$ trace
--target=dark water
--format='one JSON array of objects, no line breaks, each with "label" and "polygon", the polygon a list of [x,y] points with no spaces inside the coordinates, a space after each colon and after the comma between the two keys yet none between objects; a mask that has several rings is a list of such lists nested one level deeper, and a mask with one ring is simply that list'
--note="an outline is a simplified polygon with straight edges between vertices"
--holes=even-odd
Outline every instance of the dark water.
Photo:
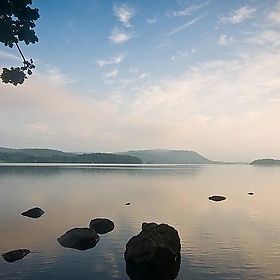
[{"label": "dark water", "polygon": [[[27,248],[32,252],[23,259],[13,263],[7,263],[0,257],[0,279],[103,279],[128,279],[123,255],[127,241],[134,235],[138,234],[144,221],[170,224],[178,230],[181,239],[182,255],[178,279],[280,279],[280,167],[256,167],[245,165],[220,165],[132,166],[16,166],[0,165],[0,253],[21,248]],[[92,218],[105,217],[115,221],[115,230],[102,236],[96,247],[85,252],[61,247],[56,239],[72,227],[87,227]],[[45,213],[40,219],[32,219],[21,216],[20,213],[35,206],[43,208]],[[217,203],[208,200],[209,195],[220,194],[228,197],[225,201]],[[254,196],[249,196],[247,192],[254,192]],[[131,202],[131,206],[125,206],[125,202]]]}]

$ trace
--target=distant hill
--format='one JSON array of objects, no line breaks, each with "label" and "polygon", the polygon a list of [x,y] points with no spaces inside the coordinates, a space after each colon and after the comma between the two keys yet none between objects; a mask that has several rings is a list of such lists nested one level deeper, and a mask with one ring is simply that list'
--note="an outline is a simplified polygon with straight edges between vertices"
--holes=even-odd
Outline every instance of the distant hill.
[{"label": "distant hill", "polygon": [[142,160],[143,163],[164,164],[209,164],[214,163],[214,162],[193,151],[181,150],[159,150],[155,149],[153,150],[136,150],[118,153],[119,154],[133,156],[138,158]]},{"label": "distant hill", "polygon": [[66,152],[61,151],[52,149],[34,148],[16,149],[10,148],[6,148],[0,147],[0,153],[19,153],[28,155],[32,156],[43,157],[62,156],[73,156],[77,155],[76,153],[72,153]]},{"label": "distant hill", "polygon": [[0,146],[0,162],[9,163],[108,163],[131,164],[139,164],[143,162],[137,157],[126,155],[121,155],[106,153],[99,153],[79,154],[64,152],[58,150],[46,149],[21,149],[1,148]]},{"label": "distant hill", "polygon": [[280,165],[280,160],[272,159],[257,159],[250,163],[252,165]]}]

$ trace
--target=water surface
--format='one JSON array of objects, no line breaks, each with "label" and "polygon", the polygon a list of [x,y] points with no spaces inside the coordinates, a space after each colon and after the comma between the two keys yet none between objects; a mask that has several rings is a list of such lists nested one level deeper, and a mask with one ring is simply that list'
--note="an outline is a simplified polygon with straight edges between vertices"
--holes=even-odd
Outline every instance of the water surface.
[{"label": "water surface", "polygon": [[[27,248],[32,252],[22,260],[10,264],[0,258],[0,279],[121,279],[129,279],[126,273],[123,255],[127,241],[140,231],[142,222],[168,223],[177,229],[181,238],[182,252],[181,264],[178,279],[280,279],[279,259],[280,255],[280,225],[279,220],[280,168],[243,165],[62,165],[9,165],[1,164],[0,169],[0,253],[21,248]],[[87,227],[91,219],[104,216],[114,221],[115,229],[111,232],[100,236],[100,240],[95,248],[85,251],[62,248],[56,239],[72,227]],[[32,219],[19,215],[23,211],[36,206],[41,207],[46,213],[38,219]],[[207,197],[215,194],[225,195],[228,199],[218,203],[209,201]],[[254,196],[249,196],[247,192],[254,192]],[[131,201],[129,207],[124,204]]]}]

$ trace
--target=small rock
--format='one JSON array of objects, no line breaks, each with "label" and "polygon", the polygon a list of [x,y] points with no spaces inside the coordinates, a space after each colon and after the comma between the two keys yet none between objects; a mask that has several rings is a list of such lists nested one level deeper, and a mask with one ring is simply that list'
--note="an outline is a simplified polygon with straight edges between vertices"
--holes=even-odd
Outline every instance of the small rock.
[{"label": "small rock", "polygon": [[96,218],[90,221],[90,223],[89,228],[94,230],[99,234],[104,234],[109,232],[113,230],[114,228],[114,222],[106,218]]},{"label": "small rock", "polygon": [[26,249],[17,249],[19,250],[15,250],[7,252],[3,254],[2,253],[2,258],[3,257],[5,261],[10,262],[10,263],[21,259],[23,258],[30,253],[30,250]]},{"label": "small rock", "polygon": [[222,201],[226,199],[226,197],[219,195],[214,195],[207,198],[212,201],[218,202]]},{"label": "small rock", "polygon": [[252,195],[251,196],[255,194],[252,192],[248,192],[248,195]]},{"label": "small rock", "polygon": [[56,240],[60,243],[60,245],[67,248],[71,248],[79,250],[86,250],[95,247],[98,241],[99,241],[99,237],[97,233],[92,229],[88,228],[73,228],[68,231]]},{"label": "small rock", "polygon": [[130,204],[132,203],[128,202],[124,204],[127,206],[132,205]]},{"label": "small rock", "polygon": [[44,212],[41,208],[37,207],[35,207],[33,208],[21,213],[21,215],[26,216],[32,218],[37,218],[41,217],[44,213]]}]

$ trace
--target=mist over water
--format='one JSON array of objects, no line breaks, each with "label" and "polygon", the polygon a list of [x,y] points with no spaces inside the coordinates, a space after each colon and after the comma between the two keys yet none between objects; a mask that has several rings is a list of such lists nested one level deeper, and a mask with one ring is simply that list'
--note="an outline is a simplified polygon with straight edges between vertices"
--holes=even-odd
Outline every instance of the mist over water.
[{"label": "mist over water", "polygon": [[[129,279],[126,273],[124,257],[125,245],[130,238],[140,232],[142,222],[166,223],[176,228],[181,239],[181,262],[178,279],[280,279],[279,257],[280,253],[279,195],[280,171],[279,167],[260,167],[245,165],[138,165],[132,166],[114,165],[0,165],[0,253],[21,248],[27,248],[32,252],[21,260],[11,264],[0,258],[0,279]],[[72,227],[88,227],[90,220],[98,217],[105,217],[114,221],[115,227],[113,231],[100,236],[100,240],[94,248],[84,251],[64,248],[55,240]],[[21,216],[21,212],[36,206],[41,207],[46,213],[36,220]],[[224,195],[227,199],[221,202],[208,201],[208,197],[215,194]],[[247,192],[255,192],[250,197]]]}]

